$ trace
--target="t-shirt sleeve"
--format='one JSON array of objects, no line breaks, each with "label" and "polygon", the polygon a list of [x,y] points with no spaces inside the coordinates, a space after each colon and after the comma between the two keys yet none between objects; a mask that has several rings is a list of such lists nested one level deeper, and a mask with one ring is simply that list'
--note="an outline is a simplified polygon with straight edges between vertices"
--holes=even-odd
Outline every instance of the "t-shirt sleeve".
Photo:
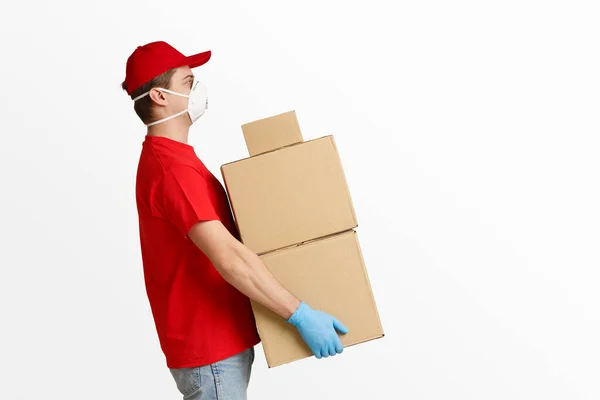
[{"label": "t-shirt sleeve", "polygon": [[188,234],[190,229],[199,221],[218,220],[219,218],[210,199],[207,182],[202,174],[191,166],[174,166],[165,172],[160,191],[162,195],[164,217],[172,223],[184,236]]}]

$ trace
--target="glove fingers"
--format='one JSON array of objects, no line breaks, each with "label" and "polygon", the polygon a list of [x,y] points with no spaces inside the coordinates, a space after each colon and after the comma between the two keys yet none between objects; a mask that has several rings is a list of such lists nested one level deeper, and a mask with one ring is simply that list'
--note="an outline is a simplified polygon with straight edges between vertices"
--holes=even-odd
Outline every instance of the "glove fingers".
[{"label": "glove fingers", "polygon": [[333,325],[336,330],[343,334],[345,334],[348,332],[348,328],[337,319],[333,317]]},{"label": "glove fingers", "polygon": [[319,350],[318,348],[313,350],[313,353],[317,359],[318,359],[322,358],[322,354],[320,348]]},{"label": "glove fingers", "polygon": [[333,343],[331,346],[330,344],[328,351],[329,349],[329,355],[331,356],[335,356],[337,354],[336,351],[335,346]]},{"label": "glove fingers", "polygon": [[321,349],[321,353],[324,358],[328,358],[329,356],[329,350],[327,346],[328,345],[323,345],[323,347]]},{"label": "glove fingers", "polygon": [[339,337],[335,338],[337,339],[335,343],[335,351],[339,354],[341,354],[343,351],[343,346]]},{"label": "glove fingers", "polygon": [[319,359],[319,358],[323,357],[321,355],[320,348],[314,343],[307,343],[314,356]]}]

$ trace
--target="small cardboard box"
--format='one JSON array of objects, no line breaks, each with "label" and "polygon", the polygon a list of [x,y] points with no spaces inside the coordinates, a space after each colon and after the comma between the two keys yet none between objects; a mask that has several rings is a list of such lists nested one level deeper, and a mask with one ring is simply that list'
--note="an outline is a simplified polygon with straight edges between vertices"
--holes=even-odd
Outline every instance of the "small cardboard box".
[{"label": "small cardboard box", "polygon": [[293,144],[302,142],[303,139],[297,119],[295,111],[290,111],[284,113],[244,124],[242,125],[242,129],[246,143],[250,156],[254,156],[266,152]]},{"label": "small cardboard box", "polygon": [[[356,232],[352,230],[346,232],[266,254],[260,257],[274,276],[281,284],[311,307],[331,314],[348,327],[349,333],[340,336],[344,347],[383,337],[383,331],[365,267]],[[272,367],[298,360],[313,355],[294,327],[276,314],[258,303],[251,302],[268,365]]]},{"label": "small cardboard box", "polygon": [[224,165],[221,170],[242,242],[253,251],[260,254],[321,237],[355,228],[357,224],[357,220],[344,173],[333,136],[326,136],[321,138],[300,143]]}]

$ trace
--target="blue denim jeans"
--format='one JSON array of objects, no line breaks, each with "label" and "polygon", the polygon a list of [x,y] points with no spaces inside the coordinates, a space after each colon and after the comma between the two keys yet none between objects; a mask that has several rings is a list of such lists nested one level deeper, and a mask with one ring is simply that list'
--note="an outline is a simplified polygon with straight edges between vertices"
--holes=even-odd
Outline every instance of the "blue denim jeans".
[{"label": "blue denim jeans", "polygon": [[178,389],[183,396],[184,400],[247,400],[247,389],[250,377],[252,365],[254,360],[254,348],[252,347],[229,358],[208,365],[196,367],[172,369],[170,371],[174,378]]}]

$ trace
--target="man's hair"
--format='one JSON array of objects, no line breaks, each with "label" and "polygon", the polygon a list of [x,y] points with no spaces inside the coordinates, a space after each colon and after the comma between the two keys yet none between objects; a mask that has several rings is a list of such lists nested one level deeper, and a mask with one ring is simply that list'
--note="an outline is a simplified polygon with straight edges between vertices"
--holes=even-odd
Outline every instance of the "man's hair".
[{"label": "man's hair", "polygon": [[[154,78],[133,91],[130,96],[132,99],[146,92],[155,87],[170,89],[171,79],[177,69],[171,69]],[[135,102],[134,109],[136,113],[145,125],[153,121],[153,102],[148,94]],[[127,91],[127,87],[125,81],[121,85],[123,90]]]}]

